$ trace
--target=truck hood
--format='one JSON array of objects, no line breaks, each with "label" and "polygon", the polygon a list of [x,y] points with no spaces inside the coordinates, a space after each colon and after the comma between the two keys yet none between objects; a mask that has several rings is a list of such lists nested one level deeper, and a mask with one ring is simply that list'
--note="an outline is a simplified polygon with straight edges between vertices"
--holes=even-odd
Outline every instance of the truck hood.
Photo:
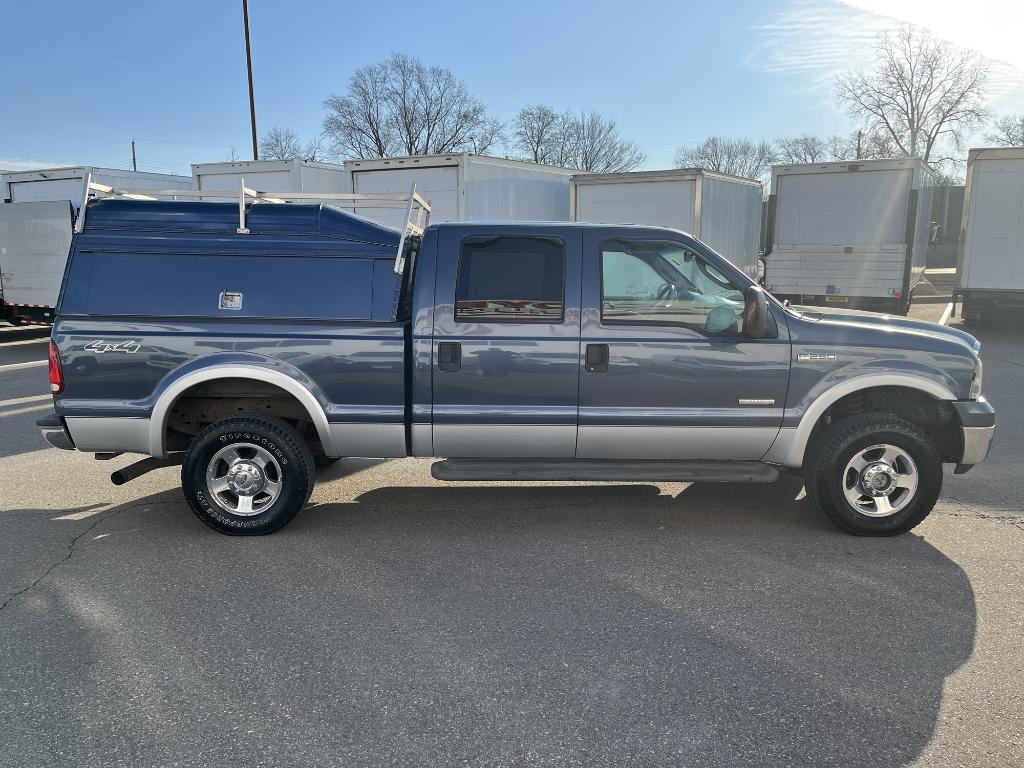
[{"label": "truck hood", "polygon": [[937,323],[878,313],[854,310],[839,310],[830,308],[795,306],[791,308],[799,312],[804,320],[846,324],[857,327],[868,327],[880,329],[891,329],[916,334],[923,334],[933,338],[956,342],[970,350],[976,356],[980,350],[980,342],[973,336],[961,330]]}]

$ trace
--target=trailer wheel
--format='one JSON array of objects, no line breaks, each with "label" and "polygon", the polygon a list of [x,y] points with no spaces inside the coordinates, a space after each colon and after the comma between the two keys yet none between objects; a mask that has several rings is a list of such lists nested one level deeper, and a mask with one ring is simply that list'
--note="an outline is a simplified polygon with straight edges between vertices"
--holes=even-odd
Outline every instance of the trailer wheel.
[{"label": "trailer wheel", "polygon": [[261,535],[274,532],[292,520],[308,499],[313,487],[314,462],[309,447],[289,424],[278,419],[259,416],[240,416],[221,420],[204,429],[193,441],[186,454],[182,471],[182,486],[187,500],[194,513],[206,524],[219,532],[231,535]]},{"label": "trailer wheel", "polygon": [[942,484],[942,465],[940,457],[928,435],[911,423],[891,414],[869,413],[843,419],[828,427],[808,450],[809,463],[805,465],[805,486],[811,502],[835,524],[849,533],[866,536],[889,536],[904,533],[917,525],[930,513],[938,498]]}]

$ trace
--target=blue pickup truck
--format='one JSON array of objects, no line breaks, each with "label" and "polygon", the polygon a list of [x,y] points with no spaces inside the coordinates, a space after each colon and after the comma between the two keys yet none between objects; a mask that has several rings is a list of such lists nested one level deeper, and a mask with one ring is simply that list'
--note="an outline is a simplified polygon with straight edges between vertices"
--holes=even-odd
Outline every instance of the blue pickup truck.
[{"label": "blue pickup truck", "polygon": [[51,341],[50,374],[55,410],[37,424],[55,447],[96,453],[99,459],[131,452],[145,457],[111,475],[122,483],[159,466],[181,464],[184,495],[201,521],[226,534],[266,534],[288,524],[310,497],[317,469],[343,457],[443,457],[431,470],[441,480],[773,481],[782,472],[802,473],[812,503],[846,532],[888,536],[911,529],[928,515],[940,493],[944,462],[963,472],[986,458],[994,428],[994,411],[981,395],[980,345],[971,335],[947,327],[880,315],[799,311],[768,296],[750,277],[692,236],[664,228],[567,223],[458,223],[429,225],[413,237],[326,205],[99,199],[88,203],[84,225],[73,239]]}]

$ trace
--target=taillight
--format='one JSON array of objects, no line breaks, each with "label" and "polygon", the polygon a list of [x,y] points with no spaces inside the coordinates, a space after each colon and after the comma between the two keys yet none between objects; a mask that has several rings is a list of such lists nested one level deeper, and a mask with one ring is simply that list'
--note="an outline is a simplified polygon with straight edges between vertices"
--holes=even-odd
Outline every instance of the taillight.
[{"label": "taillight", "polygon": [[49,378],[52,394],[57,395],[61,394],[64,390],[64,380],[58,352],[55,344],[52,339],[49,343]]}]

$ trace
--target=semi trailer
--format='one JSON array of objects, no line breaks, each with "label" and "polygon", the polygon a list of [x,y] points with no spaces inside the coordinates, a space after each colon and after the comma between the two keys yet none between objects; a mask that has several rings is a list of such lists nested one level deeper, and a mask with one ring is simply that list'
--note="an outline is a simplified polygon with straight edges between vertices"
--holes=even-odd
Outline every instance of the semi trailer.
[{"label": "semi trailer", "polygon": [[957,295],[962,301],[961,314],[966,322],[974,323],[1005,312],[1020,312],[1024,307],[1024,147],[1013,148],[973,149],[969,151],[960,251],[958,261],[960,285]]},{"label": "semi trailer", "polygon": [[768,239],[771,248],[766,255],[766,285],[775,296],[798,304],[829,305],[906,314],[914,290],[924,277],[930,232],[934,173],[918,158],[895,160],[870,160],[773,166],[768,211]]},{"label": "semi trailer", "polygon": [[691,234],[727,258],[751,277],[757,276],[762,194],[762,184],[758,181],[700,169],[665,170],[615,173],[578,174],[572,177],[570,208],[573,221],[596,223],[630,223],[676,229]]},{"label": "semi trailer", "polygon": [[[353,160],[345,162],[354,194],[388,194],[407,193],[412,183],[431,206],[431,218],[435,223],[474,220],[507,221],[569,221],[569,181],[578,170],[467,153],[454,154]],[[356,209],[356,213],[389,226],[402,226],[401,212],[378,209]]]}]

